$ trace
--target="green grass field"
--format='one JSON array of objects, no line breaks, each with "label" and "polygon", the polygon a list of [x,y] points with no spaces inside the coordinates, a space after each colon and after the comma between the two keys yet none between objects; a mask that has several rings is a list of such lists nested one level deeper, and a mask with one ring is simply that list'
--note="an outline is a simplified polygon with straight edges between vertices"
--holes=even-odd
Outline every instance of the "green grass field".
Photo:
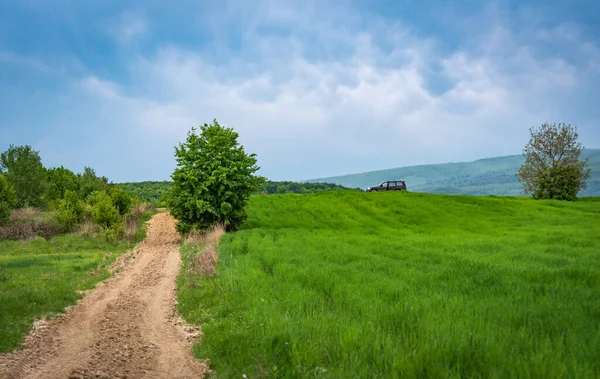
[{"label": "green grass field", "polygon": [[109,243],[100,238],[88,238],[76,235],[67,235],[54,237],[46,241],[42,238],[26,241],[0,241],[0,354],[17,348],[30,329],[34,320],[45,315],[50,317],[63,311],[66,306],[73,305],[81,296],[80,291],[93,288],[96,283],[108,277],[109,273],[105,268],[124,252],[133,247],[136,242],[145,236],[145,221],[153,214],[149,212],[144,215],[136,241],[115,243]]},{"label": "green grass field", "polygon": [[205,337],[193,348],[197,357],[210,360],[219,377],[344,378],[426,378],[453,377],[518,378],[600,377],[600,198],[591,198],[573,203],[515,198],[430,195],[415,193],[358,193],[346,191],[306,195],[253,196],[248,209],[249,217],[242,231],[225,235],[219,249],[219,275],[213,279],[192,277],[187,269],[198,248],[186,246],[182,251],[184,266],[178,281],[180,310],[188,321],[201,324]]}]

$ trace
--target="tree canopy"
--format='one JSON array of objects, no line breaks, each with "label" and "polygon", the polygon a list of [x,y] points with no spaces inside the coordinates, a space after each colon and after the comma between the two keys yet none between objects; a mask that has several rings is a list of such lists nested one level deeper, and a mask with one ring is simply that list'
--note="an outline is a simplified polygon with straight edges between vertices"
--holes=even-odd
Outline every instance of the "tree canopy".
[{"label": "tree canopy", "polygon": [[48,169],[47,172],[47,195],[49,200],[60,199],[64,197],[66,191],[72,191],[78,193],[80,184],[78,176],[70,170],[61,166]]},{"label": "tree canopy", "polygon": [[29,145],[20,146],[10,145],[7,151],[0,154],[0,171],[5,174],[8,181],[14,189],[16,193],[16,206],[20,208],[29,206],[38,207],[43,206],[46,180],[45,175],[46,173],[41,161],[38,151],[33,150]]},{"label": "tree canopy", "polygon": [[591,170],[587,167],[587,162],[579,159],[584,146],[578,140],[577,129],[569,124],[559,123],[550,124],[545,123],[539,128],[530,128],[531,139],[525,147],[523,153],[525,157],[525,162],[519,170],[517,175],[524,188],[524,192],[530,194],[536,199],[547,199],[574,200],[581,189],[586,188],[586,182],[590,175]]},{"label": "tree canopy", "polygon": [[231,128],[223,127],[215,119],[212,124],[205,124],[188,132],[186,141],[175,148],[177,166],[172,175],[173,183],[167,202],[173,216],[180,220],[177,226],[179,233],[185,233],[194,228],[203,229],[217,223],[223,224],[227,230],[236,230],[246,218],[245,207],[252,192],[257,190],[265,179],[255,175],[258,170],[256,154],[247,154],[244,149],[238,142],[238,133]]}]

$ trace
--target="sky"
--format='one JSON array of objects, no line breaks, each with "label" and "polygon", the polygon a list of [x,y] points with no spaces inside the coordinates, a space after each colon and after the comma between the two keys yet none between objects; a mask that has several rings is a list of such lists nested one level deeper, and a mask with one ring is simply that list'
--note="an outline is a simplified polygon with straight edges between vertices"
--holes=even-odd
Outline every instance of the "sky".
[{"label": "sky", "polygon": [[114,182],[168,180],[175,167],[174,150],[192,128],[215,120],[235,130],[247,153],[257,153],[260,174],[272,180],[302,180],[412,165],[464,161],[520,153],[529,139],[529,129],[545,123],[564,122],[576,127],[584,147],[600,148],[600,1],[554,0],[513,1],[385,0],[276,0],[162,1],[0,0],[0,152],[12,144],[34,146],[46,167],[63,166],[80,173],[87,166]]}]

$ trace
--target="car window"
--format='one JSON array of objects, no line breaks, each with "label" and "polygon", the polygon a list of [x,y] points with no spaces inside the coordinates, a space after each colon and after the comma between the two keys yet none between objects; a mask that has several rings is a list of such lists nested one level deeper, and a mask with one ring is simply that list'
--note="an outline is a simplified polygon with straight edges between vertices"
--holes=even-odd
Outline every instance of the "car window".
[{"label": "car window", "polygon": [[396,186],[396,182],[394,181],[390,181],[392,182],[389,182],[390,187],[395,187]]}]

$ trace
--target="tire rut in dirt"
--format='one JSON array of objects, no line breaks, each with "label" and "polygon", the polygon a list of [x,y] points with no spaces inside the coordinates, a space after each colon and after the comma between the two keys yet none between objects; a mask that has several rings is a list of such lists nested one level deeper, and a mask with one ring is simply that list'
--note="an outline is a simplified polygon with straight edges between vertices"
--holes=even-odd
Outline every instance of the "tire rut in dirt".
[{"label": "tire rut in dirt", "polygon": [[83,367],[74,369],[68,377],[72,379],[105,378],[135,378],[144,376],[156,369],[156,363],[160,348],[144,339],[139,323],[143,316],[143,312],[146,307],[140,300],[131,295],[122,295],[113,303],[108,305],[103,319],[99,328],[99,338],[92,348],[91,361]]},{"label": "tire rut in dirt", "polygon": [[27,337],[23,349],[0,356],[0,378],[74,378],[202,378],[208,370],[206,364],[192,357],[191,349],[194,339],[178,324],[178,315],[174,308],[176,297],[175,281],[180,268],[179,237],[175,230],[175,219],[168,214],[160,213],[150,219],[147,238],[132,251],[121,258],[114,267],[118,267],[118,274],[99,285],[63,316],[44,323],[44,328],[32,331]]}]

